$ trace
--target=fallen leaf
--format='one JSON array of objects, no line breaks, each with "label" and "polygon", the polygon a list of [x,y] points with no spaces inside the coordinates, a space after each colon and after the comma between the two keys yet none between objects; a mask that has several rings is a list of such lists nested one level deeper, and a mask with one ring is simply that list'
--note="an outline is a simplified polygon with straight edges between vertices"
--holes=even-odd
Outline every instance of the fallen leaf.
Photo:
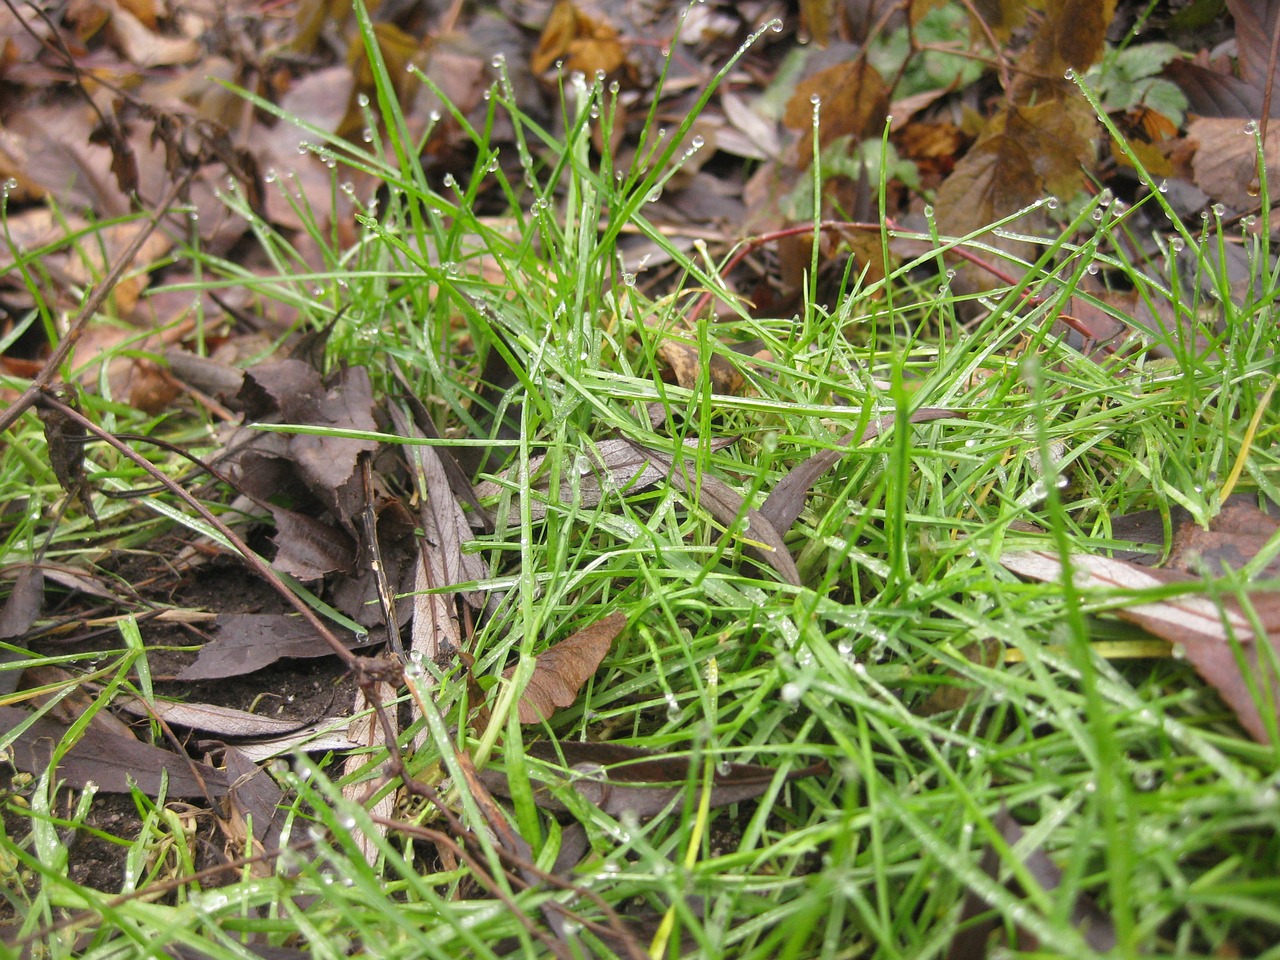
[{"label": "fallen leaf", "polygon": [[[584,507],[596,507],[609,495],[623,495],[650,487],[665,477],[669,471],[665,465],[655,462],[645,449],[637,446],[624,439],[610,439],[586,447],[582,453],[587,469],[577,476],[577,503]],[[545,518],[549,503],[569,504],[574,502],[574,480],[562,474],[559,497],[553,500],[549,494],[549,474],[545,469],[546,457],[538,456],[530,459],[527,468],[529,475],[534,478],[529,488],[535,495],[530,502],[531,517],[536,520]],[[482,499],[497,496],[514,481],[508,471],[503,484],[493,481],[484,481],[476,486],[476,495]],[[724,449],[733,442],[733,438],[719,438],[712,441],[712,450]],[[685,445],[695,450],[700,441],[691,438]]]},{"label": "fallen leaf", "polygon": [[[215,622],[216,637],[201,648],[195,661],[177,674],[178,681],[198,681],[222,679],[254,672],[284,658],[311,658],[332,655],[333,650],[312,628],[299,618],[282,614],[221,614]],[[334,627],[350,648],[359,646],[351,635]]]},{"label": "fallen leaf", "polygon": [[276,534],[273,540],[277,547],[277,553],[271,564],[274,569],[291,575],[302,581],[314,581],[334,572],[350,574],[354,569],[356,553],[354,543],[348,533],[332,524],[295,511],[273,506],[271,511],[276,527]]},{"label": "fallen leaf", "polygon": [[[0,613],[0,639],[10,646],[26,648],[20,641],[40,615],[44,598],[44,576],[39,566],[25,563],[12,578],[11,591]],[[9,694],[16,690],[23,669],[17,666],[4,669],[5,665],[18,663],[25,659],[21,650],[0,650],[0,696]]]},{"label": "fallen leaf", "polygon": [[[1246,210],[1257,205],[1258,156],[1256,135],[1245,131],[1245,122],[1234,118],[1201,118],[1194,119],[1187,127],[1187,137],[1199,144],[1192,160],[1194,182],[1204,193],[1236,210]],[[1280,182],[1280,126],[1273,124],[1268,129],[1264,150],[1268,183]]]},{"label": "fallen leaf", "polygon": [[[68,786],[81,789],[92,783],[101,791],[109,793],[128,793],[135,787],[148,796],[158,797],[163,789],[169,798],[225,797],[230,785],[223,771],[133,739],[108,733],[91,725],[64,755],[56,771],[56,778]],[[15,767],[25,772],[41,775],[48,769],[56,746],[64,739],[70,728],[46,716],[33,721],[9,747]],[[30,714],[18,708],[0,707],[0,734],[6,734],[30,718]]]},{"label": "fallen leaf", "polygon": [[[990,939],[1000,923],[995,915],[982,920],[977,919],[988,910],[988,903],[971,887],[966,895],[956,933],[947,954],[947,960],[985,960],[990,954]],[[1114,924],[1093,899],[1078,893],[1072,906],[1072,922],[1088,946],[1102,954],[1113,950],[1118,942]],[[1062,885],[1063,872],[1041,849],[1029,850],[1022,858],[1023,864],[1042,890],[1052,893]],[[991,821],[1009,847],[1016,847],[1025,835],[1023,829],[1004,808]],[[988,844],[983,851],[979,869],[993,880],[999,879],[1000,855],[994,845]],[[1034,951],[1037,947],[1029,931],[1019,925],[1018,949]],[[1011,878],[1009,885],[1011,889],[1020,890]]]},{"label": "fallen leaf", "polygon": [[530,59],[530,68],[535,75],[543,75],[561,60],[565,74],[579,71],[590,78],[598,74],[613,75],[626,61],[626,52],[618,33],[600,14],[573,0],[556,0],[550,12],[538,44]]},{"label": "fallen leaf", "polygon": [[798,569],[777,528],[765,514],[747,504],[741,494],[714,475],[703,473],[694,476],[689,474],[687,463],[682,462],[677,466],[673,458],[667,454],[634,445],[664,469],[672,485],[692,499],[725,527],[731,529],[743,518],[747,522],[738,535],[749,542],[750,551],[778,573],[789,584],[801,586]]},{"label": "fallen leaf", "polygon": [[[873,439],[894,425],[897,416],[890,414],[870,423],[858,438],[850,431],[838,441],[835,448],[821,451],[794,467],[778,481],[760,509],[760,513],[769,521],[776,530],[785,533],[792,526],[803,510],[811,487],[825,472],[850,452],[844,448],[861,444]],[[944,408],[921,408],[909,414],[908,423],[921,423],[939,419],[964,416],[956,411]]]},{"label": "fallen leaf", "polygon": [[[669,366],[677,384],[686,389],[696,389],[703,371],[701,350],[689,343],[672,337],[664,337],[657,346],[658,356]],[[743,374],[722,354],[712,351],[707,358],[706,373],[713,392],[724,395],[735,395],[741,388],[744,382]]]},{"label": "fallen leaf", "polygon": [[[688,757],[671,757],[655,752],[611,743],[564,741],[556,744],[543,741],[525,746],[526,755],[555,766],[566,764],[565,782],[589,802],[614,817],[627,813],[642,817],[653,817],[684,792],[692,772]],[[751,764],[718,764],[710,788],[710,807],[721,807],[758,797],[766,791],[779,772],[774,768]],[[512,796],[505,774],[495,769],[486,769],[479,775],[491,792],[504,797]],[[555,812],[568,812],[568,808],[543,787],[535,790],[535,802],[543,809]],[[787,781],[817,775],[827,770],[824,762],[786,773]]]},{"label": "fallen leaf", "polygon": [[[284,806],[285,794],[268,773],[235,747],[227,747],[223,759],[228,779],[232,784],[225,804],[226,818],[220,818],[220,824],[228,838],[228,859],[244,855],[246,841],[252,836],[252,852],[256,854],[279,848],[284,824],[288,815]],[[265,877],[271,875],[272,867],[268,862],[250,866],[254,876]]]},{"label": "fallen leaf", "polygon": [[800,134],[798,141],[800,167],[807,167],[813,160],[813,138],[808,133],[814,123],[815,97],[820,116],[818,135],[820,147],[825,147],[841,137],[851,137],[855,143],[880,134],[887,116],[889,101],[889,90],[878,72],[862,55],[820,70],[800,82],[786,106],[783,123]]},{"label": "fallen leaf", "polygon": [[[1265,633],[1262,638],[1255,637],[1251,622],[1236,597],[1213,598],[1198,594],[1182,594],[1158,601],[1117,607],[1114,614],[1142,627],[1154,635],[1177,645],[1204,679],[1216,689],[1250,735],[1262,743],[1270,743],[1269,725],[1261,714],[1259,704],[1267,704],[1280,721],[1280,681],[1274,665],[1280,654],[1280,593],[1256,593],[1248,597]],[[1121,560],[1096,556],[1082,555],[1071,558],[1079,589],[1102,588],[1139,592],[1173,585],[1197,583],[1197,578],[1181,571],[1152,569]],[[1058,556],[1043,552],[1022,552],[1003,555],[1000,563],[1021,576],[1048,582],[1061,582],[1064,567]],[[1263,656],[1259,642],[1270,643],[1271,650]]]},{"label": "fallen leaf", "polygon": [[[537,656],[535,668],[523,692],[518,706],[519,720],[522,724],[535,724],[550,719],[556,709],[568,707],[573,704],[582,685],[595,673],[614,640],[626,625],[626,614],[614,612],[553,645]],[[512,665],[502,675],[510,680],[518,667]]]}]

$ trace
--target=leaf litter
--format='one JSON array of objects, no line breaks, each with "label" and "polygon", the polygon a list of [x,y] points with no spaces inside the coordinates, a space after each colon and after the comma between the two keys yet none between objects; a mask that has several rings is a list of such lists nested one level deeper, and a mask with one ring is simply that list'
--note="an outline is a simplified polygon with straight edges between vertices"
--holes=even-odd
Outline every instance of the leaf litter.
[{"label": "leaf litter", "polygon": [[[7,51],[0,73],[23,94],[0,137],[0,174],[15,177],[14,200],[53,197],[71,210],[116,217],[198,168],[188,200],[193,215],[175,231],[218,253],[231,250],[249,227],[246,216],[228,216],[212,185],[235,182],[253,213],[289,230],[303,227],[306,208],[351,245],[353,203],[338,197],[319,147],[298,151],[299,138],[361,128],[360,95],[372,91],[370,66],[349,13],[261,20],[264,42],[334,65],[300,76],[241,48],[201,60],[211,25],[194,12],[178,17],[135,3],[107,8],[101,35],[71,17],[64,25],[9,10],[0,26]],[[350,650],[387,642],[387,623],[408,629],[410,652],[435,662],[454,663],[476,621],[501,602],[500,595],[475,588],[490,572],[464,545],[486,521],[478,502],[513,490],[511,474],[472,490],[446,450],[406,444],[407,468],[391,468],[373,440],[240,430],[221,459],[248,509],[272,520],[277,570],[325,589],[333,608],[365,632],[341,634]],[[939,163],[938,221],[944,232],[962,235],[1055,192],[1067,197],[1097,174],[1096,123],[1062,75],[1098,61],[1114,5],[1062,1],[1024,24],[1021,4],[985,27],[1012,52],[996,52],[996,72],[1015,66],[1006,100],[986,117],[972,116]],[[893,80],[848,40],[866,34],[855,10],[803,4],[810,45],[790,89],[770,92],[783,111],[734,93],[707,107],[706,127],[748,133],[745,155],[764,162],[755,189],[700,170],[654,210],[675,217],[716,191],[758,224],[778,220],[813,162],[812,97],[825,98],[819,151],[875,137],[893,109],[895,143],[907,143],[946,91],[924,88],[887,106]],[[1242,588],[1202,596],[1184,592],[1227,565],[1237,569],[1264,548],[1256,516],[1231,529],[1225,516],[1202,538],[1186,527],[1168,568],[1155,570],[1105,556],[1072,561],[1092,585],[1166,591],[1162,599],[1116,611],[1180,646],[1259,740],[1275,729],[1255,701],[1276,698],[1267,643],[1276,632],[1272,596]],[[785,540],[819,479],[850,450],[892,425],[887,417],[792,468],[757,509],[720,477],[688,469],[689,457],[615,438],[584,446],[580,475],[551,492],[544,457],[529,462],[535,521],[559,504],[607,505],[610,499],[667,482],[744,544],[770,575],[798,587],[801,579]],[[221,371],[206,395],[183,374],[167,379],[140,356],[111,371],[112,395],[159,412],[181,395],[225,416],[220,400],[248,410],[250,419],[370,432],[389,422],[402,437],[441,439],[426,413],[376,405],[367,370],[342,367],[326,377],[300,357]],[[1253,141],[1237,128],[1264,102],[1267,56],[1249,4],[1229,3],[1236,20],[1240,76],[1186,61],[1169,65],[1203,118],[1159,143],[1160,157],[1213,198],[1248,207]],[[640,41],[669,29],[673,15],[560,0],[543,16],[524,12],[508,62],[543,74],[558,59],[639,91],[653,79],[658,51]],[[688,762],[621,753],[615,744],[534,743],[528,755],[570,770],[582,798],[621,813],[653,816],[688,788]],[[404,79],[412,62],[446,85],[464,117],[483,109],[487,57],[470,53],[450,30],[389,12],[373,31],[415,135],[427,127],[427,94],[414,103]],[[266,668],[280,659],[326,657],[335,651],[294,616],[220,613],[212,641],[178,675],[181,680],[218,679]],[[518,709],[524,723],[544,722],[573,703],[624,627],[615,613],[543,651]],[[74,212],[52,235],[36,229],[33,208],[10,211],[9,226],[30,227],[32,239],[0,252],[5,268],[39,249],[47,270],[34,280],[55,302],[100,277],[135,228],[106,235],[106,258],[58,243],[86,223]],[[185,356],[195,326],[148,292],[152,269],[177,285],[190,278],[161,264],[174,243],[165,235],[126,258],[132,276],[113,287],[117,319],[166,332],[139,342]],[[690,389],[705,379],[726,396],[743,392],[745,380],[718,344],[705,371],[700,352],[669,338],[658,350],[676,382]],[[475,419],[497,439],[510,439],[519,407],[503,395],[516,383],[501,351],[491,347]],[[116,103],[87,110],[52,108],[35,91],[89,68],[121,80]],[[680,44],[710,59],[735,45],[747,12],[694,9]],[[81,428],[54,415],[47,443],[58,481],[87,507]],[[192,761],[172,794],[268,780],[245,762],[249,745],[224,751],[225,774]],[[207,703],[163,707],[171,722],[230,739],[256,722]],[[34,565],[20,573],[3,612],[4,637],[18,641],[41,617]],[[138,781],[108,763],[106,782],[156,792],[158,770],[180,775],[173,753],[135,741]],[[778,775],[767,767],[734,766],[712,778],[712,805],[741,802]],[[209,74],[261,90],[312,127],[269,122],[204,78]],[[92,726],[63,760],[70,784],[88,784],[95,755],[130,739]],[[248,788],[231,806],[266,850],[281,794],[277,788],[250,800]],[[12,745],[15,758],[33,768],[69,727],[41,716]],[[875,243],[818,244],[818,269],[839,272],[842,252],[862,262],[881,259]],[[666,109],[680,111],[703,79],[673,57]],[[424,148],[428,163],[443,164],[464,138],[449,116]],[[792,294],[810,263],[810,244],[778,242]],[[1009,569],[1048,579],[1062,576],[1058,557],[1007,555]],[[823,192],[823,205],[869,201],[865,171]],[[1150,333],[1130,303],[1108,314],[1137,338]],[[267,168],[307,199],[301,207],[262,181]],[[735,295],[768,293],[742,271],[725,279]],[[7,371],[39,369],[47,354],[4,357]],[[210,317],[257,317],[200,295]],[[30,293],[5,278],[0,294],[9,309]],[[911,191],[890,174],[886,184],[908,215]],[[119,342],[117,333],[93,331],[82,342],[95,349]],[[16,730],[31,714],[5,707],[0,728]],[[1005,233],[1031,233],[1048,223],[1028,214]],[[910,415],[913,424],[960,414],[927,407]],[[325,266],[304,233],[297,236],[301,259]],[[360,742],[376,747],[383,734],[369,716]],[[293,319],[288,312],[264,320],[270,333],[280,334]],[[1088,329],[1084,335],[1124,342],[1125,331]],[[501,467],[502,447],[482,452],[486,469]],[[729,154],[735,138],[710,135],[707,142]],[[372,700],[394,698],[395,685],[382,682]],[[485,407],[507,411],[502,422],[485,423]],[[1032,873],[1047,887],[1059,881],[1037,865]],[[1020,242],[1001,235],[993,244],[1021,252]],[[1012,826],[996,821],[1008,844],[1018,842]],[[496,830],[504,815],[485,808]],[[712,222],[712,235],[737,241]],[[1273,136],[1262,143],[1270,167]]]}]

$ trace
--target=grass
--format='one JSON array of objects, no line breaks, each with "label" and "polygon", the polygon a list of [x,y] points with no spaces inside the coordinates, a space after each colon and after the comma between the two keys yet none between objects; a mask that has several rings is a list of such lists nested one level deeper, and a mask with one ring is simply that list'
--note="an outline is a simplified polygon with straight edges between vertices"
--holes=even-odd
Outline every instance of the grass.
[{"label": "grass", "polygon": [[[449,436],[494,439],[504,415],[518,424],[493,533],[475,538],[505,599],[470,639],[474,673],[495,711],[486,732],[467,720],[475,704],[457,669],[430,683],[414,670],[410,679],[440,712],[409,766],[451,799],[476,861],[447,862],[448,822],[405,801],[390,833],[341,793],[340,765],[299,756],[270,767],[289,797],[288,835],[303,846],[229,884],[200,878],[181,806],[135,794],[140,834],[100,837],[125,852],[124,887],[98,892],[63,877],[71,840],[87,816],[92,790],[78,799],[45,775],[12,785],[0,851],[15,939],[41,957],[158,957],[189,947],[213,958],[253,957],[246,943],[304,945],[318,956],[445,957],[549,954],[541,908],[553,899],[600,923],[609,908],[648,922],[640,941],[654,955],[917,958],[946,956],[967,892],[983,896],[1006,928],[1030,932],[1040,945],[1005,955],[1093,957],[1071,912],[1080,893],[1093,897],[1116,926],[1116,956],[1279,956],[1280,756],[1245,737],[1216,697],[1179,659],[1113,656],[1151,647],[1106,614],[1116,595],[1019,581],[998,560],[1010,548],[1109,551],[1114,516],[1181,505],[1202,523],[1216,515],[1229,478],[1236,489],[1278,496],[1273,305],[1277,285],[1265,239],[1243,238],[1255,280],[1242,302],[1215,264],[1215,247],[1242,240],[1218,219],[1170,226],[1197,270],[1194,284],[1173,276],[1175,257],[1133,258],[1129,210],[1103,196],[1085,202],[1035,263],[1003,263],[1019,283],[972,299],[925,271],[948,241],[875,283],[848,276],[830,307],[811,290],[799,316],[760,320],[727,296],[718,322],[684,320],[699,292],[724,289],[709,256],[683,252],[645,218],[646,205],[688,154],[690,119],[661,138],[652,122],[629,171],[591,149],[592,127],[608,142],[615,94],[602,84],[566,78],[561,135],[525,117],[504,79],[495,85],[485,126],[466,129],[477,150],[471,176],[431,183],[419,164],[384,68],[373,58],[381,95],[369,107],[373,143],[353,146],[313,133],[313,150],[333,159],[336,196],[349,168],[374,173],[391,187],[363,208],[358,244],[340,251],[319,212],[297,207],[330,267],[298,275],[302,257],[229,192],[279,271],[267,281],[192,248],[209,288],[247,284],[301,309],[303,327],[333,325],[328,363],[368,364],[379,388],[394,391],[388,360],[396,360]],[[586,828],[591,850],[571,876],[577,890],[524,885],[494,869],[498,840],[463,784],[461,754],[510,773],[515,799],[508,818],[539,868],[551,869],[568,826],[535,805],[526,782],[547,777],[526,743],[545,737],[610,740],[660,750],[687,765],[686,786],[656,818],[612,817],[564,786],[555,790]],[[952,418],[888,431],[854,448],[818,481],[789,539],[804,586],[787,586],[753,557],[748,526],[717,522],[697,495],[703,477],[721,478],[758,505],[786,470],[879,416],[928,406],[954,409]],[[630,626],[578,700],[541,729],[520,730],[503,672],[508,664],[615,610]],[[1080,355],[1050,325],[1097,266],[1178,316],[1178,329],[1150,334],[1171,359]],[[96,499],[101,530],[73,507],[54,530],[48,560],[83,566],[146,545],[176,521],[200,525],[169,502]],[[58,492],[33,415],[15,427],[0,465],[0,496],[28,507],[5,523],[4,565],[29,560],[49,531]],[[620,435],[683,459],[694,486],[615,491],[596,507],[576,495],[594,443]],[[128,631],[101,658],[97,709],[148,684],[147,648]],[[201,424],[155,421],[88,390],[84,408],[106,427],[213,446]],[[779,772],[758,800],[710,809],[706,775],[725,762],[766,764]],[[652,297],[617,248],[623,232],[640,233],[679,268],[679,287]],[[704,374],[689,388],[665,383],[657,345],[672,336],[696,351]],[[518,384],[490,411],[478,383],[485,352],[501,350]],[[90,470],[104,487],[146,483],[128,463],[93,445]],[[713,355],[740,362],[749,387],[733,397],[715,393],[705,372]],[[519,170],[497,163],[489,139],[501,114],[522,143]],[[500,226],[474,213],[481,185],[506,197],[511,214]],[[610,954],[594,933],[570,920],[571,955]],[[1026,866],[1037,847],[1063,870],[1060,884],[1041,885]],[[724,343],[761,340],[768,357],[746,365]],[[1028,836],[1011,847],[993,821],[1007,808]],[[534,486],[555,490],[576,491],[533,518]],[[988,845],[999,854],[997,879],[978,868]],[[788,781],[784,775],[819,761],[829,773]],[[973,644],[995,640],[999,656],[970,658]],[[27,664],[88,662],[33,653]],[[521,468],[543,453],[547,479]],[[1143,203],[1166,203],[1153,183]]]}]

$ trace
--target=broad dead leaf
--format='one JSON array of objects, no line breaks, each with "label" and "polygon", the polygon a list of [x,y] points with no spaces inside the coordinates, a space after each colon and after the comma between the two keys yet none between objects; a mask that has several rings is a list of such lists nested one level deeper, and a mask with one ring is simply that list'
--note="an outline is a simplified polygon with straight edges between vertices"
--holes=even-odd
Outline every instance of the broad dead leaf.
[{"label": "broad dead leaf", "polygon": [[[1197,118],[1187,126],[1187,138],[1199,143],[1191,163],[1195,184],[1212,198],[1239,212],[1258,205],[1258,160],[1256,135],[1246,130],[1246,121],[1234,118]],[[1264,151],[1268,183],[1280,183],[1280,125],[1271,124],[1268,128]]]},{"label": "broad dead leaf", "polygon": [[[611,743],[563,741],[558,744],[538,742],[524,748],[529,756],[557,766],[563,761],[567,768],[563,781],[589,802],[615,817],[628,813],[641,817],[651,817],[662,811],[673,799],[684,794],[690,776],[696,776],[687,757],[670,757],[655,752]],[[763,795],[778,775],[777,769],[755,764],[718,764],[710,788],[710,807],[721,807]],[[488,768],[479,775],[492,792],[503,797],[511,796],[505,773]],[[567,813],[568,808],[545,788],[535,790],[535,802],[544,810]],[[820,774],[828,768],[824,762],[786,773],[785,780],[792,780]]]},{"label": "broad dead leaf", "polygon": [[[614,612],[553,645],[537,656],[535,668],[522,694],[518,707],[520,723],[535,724],[550,719],[556,709],[572,706],[583,684],[594,674],[616,638],[626,625],[626,614]],[[518,667],[512,665],[502,675],[510,680]]]},{"label": "broad dead leaf", "polygon": [[[838,441],[835,448],[821,451],[796,466],[778,481],[760,509],[761,513],[778,532],[786,533],[803,511],[811,487],[825,472],[847,455],[848,447],[862,444],[876,437],[895,423],[896,417],[891,414],[870,423],[859,437],[851,431]],[[944,418],[963,416],[958,412],[944,408],[922,408],[913,412],[907,420],[911,423],[921,423]]]},{"label": "broad dead leaf", "polygon": [[855,143],[880,134],[887,116],[890,91],[877,71],[864,57],[859,57],[827,67],[800,81],[787,104],[783,120],[786,126],[799,133],[800,167],[807,167],[812,160],[813,141],[807,133],[812,127],[816,99],[820,113],[819,146],[824,147],[841,137],[851,137]]},{"label": "broad dead leaf", "polygon": [[612,76],[626,61],[626,50],[617,30],[607,22],[603,14],[589,8],[588,4],[565,0],[557,0],[552,7],[538,44],[530,59],[530,68],[535,75],[543,75],[558,62],[562,62],[565,73],[580,72],[590,77],[601,73]]},{"label": "broad dead leaf", "polygon": [[[220,614],[215,623],[216,637],[201,648],[195,661],[179,672],[177,679],[181,681],[215,680],[254,672],[284,658],[312,658],[332,655],[333,649],[299,618],[280,614]],[[355,639],[338,631],[350,647],[357,646]]]},{"label": "broad dead leaf", "polygon": [[332,524],[295,511],[272,506],[271,512],[275,522],[276,534],[273,540],[277,547],[277,553],[271,564],[277,570],[291,575],[304,582],[317,580],[334,572],[352,573],[356,554],[354,542],[348,533]]},{"label": "broad dead leaf", "polygon": [[[672,375],[679,386],[686,389],[695,389],[703,375],[702,354],[698,347],[682,340],[667,336],[660,341],[657,348],[658,356],[670,367]],[[744,382],[743,374],[721,353],[709,351],[706,366],[706,376],[714,393],[729,395],[737,394]]]},{"label": "broad dead leaf", "polygon": [[[170,798],[199,798],[224,796],[230,787],[224,772],[138,740],[105,732],[96,726],[90,726],[63,757],[55,776],[67,786],[82,789],[93,782],[99,790],[110,793],[129,793],[134,786],[148,796],[158,797],[163,789]],[[32,722],[10,747],[12,761],[20,770],[40,776],[48,767],[55,749],[70,728],[46,716]],[[10,707],[0,707],[0,733],[7,733],[31,718],[26,711]]]},{"label": "broad dead leaf", "polygon": [[778,573],[784,581],[795,586],[800,586],[799,571],[779,531],[768,517],[759,510],[748,505],[742,495],[716,476],[706,473],[690,474],[687,461],[675,462],[674,458],[662,452],[632,445],[663,467],[671,484],[688,496],[727,529],[733,529],[740,521],[745,520],[745,525],[738,533],[747,543],[750,551]]},{"label": "broad dead leaf", "polygon": [[[947,960],[985,960],[990,955],[991,937],[999,925],[995,915],[981,921],[977,918],[988,912],[986,899],[971,887],[965,897],[960,925],[947,953]],[[1078,893],[1072,906],[1072,921],[1089,947],[1101,953],[1113,950],[1118,942],[1113,922],[1090,897]],[[1063,878],[1062,870],[1042,850],[1035,848],[1021,854],[1023,864],[1043,891],[1052,892],[1061,886]],[[992,820],[1005,843],[1012,847],[1018,847],[1024,836],[1023,828],[1002,808]],[[1001,858],[997,849],[989,843],[984,849],[979,868],[993,881],[999,880]],[[1035,938],[1019,926],[1019,949],[1036,950]],[[1016,892],[1020,892],[1017,884],[1011,879],[1007,885]]]},{"label": "broad dead leaf", "polygon": [[[1251,619],[1235,596],[1212,598],[1207,589],[1156,601],[1119,606],[1115,614],[1176,645],[1204,679],[1216,689],[1244,727],[1258,742],[1269,743],[1271,726],[1280,722],[1280,675],[1275,667],[1280,656],[1280,594],[1256,591],[1247,597],[1263,631],[1261,636],[1255,635]],[[1126,561],[1104,557],[1083,555],[1071,558],[1079,589],[1103,588],[1135,592],[1195,583],[1200,579],[1180,570],[1157,570]],[[1003,565],[1019,575],[1047,582],[1059,582],[1063,575],[1063,564],[1057,556],[1043,552],[1008,553],[1000,559]],[[1264,708],[1275,717],[1269,722],[1261,712]],[[1203,556],[1203,543],[1196,550]]]}]

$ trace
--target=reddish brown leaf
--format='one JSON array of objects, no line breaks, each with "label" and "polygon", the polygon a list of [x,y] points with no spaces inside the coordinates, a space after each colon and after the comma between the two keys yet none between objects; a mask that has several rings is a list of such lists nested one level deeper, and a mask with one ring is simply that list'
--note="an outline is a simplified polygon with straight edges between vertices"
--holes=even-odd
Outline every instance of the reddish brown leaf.
[{"label": "reddish brown leaf", "polygon": [[[989,954],[990,938],[998,926],[995,917],[973,923],[986,909],[986,900],[971,887],[966,896],[960,920],[960,929],[953,939],[946,960],[984,960]],[[1114,949],[1118,940],[1113,922],[1089,896],[1079,894],[1072,905],[1072,920],[1086,943],[1094,950],[1104,953]],[[1023,857],[1023,865],[1045,892],[1055,891],[1062,883],[1062,872],[1043,850],[1033,849]],[[1017,845],[1025,835],[1023,829],[1006,810],[1001,809],[992,821],[1010,847]],[[994,845],[987,844],[983,852],[979,868],[991,879],[998,879],[1000,856]],[[1028,942],[1029,933],[1019,926],[1019,948],[1035,950],[1034,944]],[[1017,892],[1018,885],[1010,880],[1010,887]]]},{"label": "reddish brown leaf", "polygon": [[750,551],[775,570],[788,583],[800,587],[799,571],[776,526],[759,510],[746,504],[743,496],[723,481],[711,474],[691,474],[687,463],[676,464],[673,458],[664,453],[636,446],[637,450],[644,450],[648,457],[664,468],[672,485],[693,499],[715,519],[729,529],[743,517],[747,522],[740,535],[759,546],[750,546]]},{"label": "reddish brown leaf", "polygon": [[557,0],[552,8],[537,47],[530,58],[530,67],[534,74],[543,74],[558,61],[562,61],[566,73],[576,71],[591,77],[600,72],[606,75],[614,74],[625,62],[626,53],[617,31],[601,15],[586,11],[585,5],[568,0]]},{"label": "reddish brown leaf", "polygon": [[304,581],[315,581],[332,572],[351,573],[355,560],[355,547],[349,534],[333,525],[291,510],[273,507],[271,511],[278,531],[273,539],[277,547],[277,553],[272,563],[273,568]]},{"label": "reddish brown leaf", "polygon": [[[0,639],[12,645],[17,645],[20,638],[28,632],[40,614],[44,597],[44,576],[39,566],[25,564],[13,578],[10,593],[0,613]],[[17,667],[0,671],[0,695],[12,693],[16,688],[23,669]],[[22,660],[23,656],[19,651],[0,650],[0,666]]]},{"label": "reddish brown leaf", "polygon": [[820,113],[819,144],[824,147],[841,137],[850,137],[856,142],[880,134],[886,119],[889,102],[889,90],[877,71],[861,56],[818,71],[799,83],[787,105],[783,120],[786,126],[801,133],[799,141],[801,166],[807,166],[812,160],[813,138],[805,134],[813,126],[814,98],[818,99]]},{"label": "reddish brown leaf", "polygon": [[[519,721],[524,724],[539,723],[550,718],[556,709],[571,706],[583,684],[595,673],[614,640],[626,625],[626,615],[620,612],[614,612],[575,633],[537,656],[536,665],[519,703]],[[516,667],[512,666],[502,674],[509,680],[514,674]]]}]

